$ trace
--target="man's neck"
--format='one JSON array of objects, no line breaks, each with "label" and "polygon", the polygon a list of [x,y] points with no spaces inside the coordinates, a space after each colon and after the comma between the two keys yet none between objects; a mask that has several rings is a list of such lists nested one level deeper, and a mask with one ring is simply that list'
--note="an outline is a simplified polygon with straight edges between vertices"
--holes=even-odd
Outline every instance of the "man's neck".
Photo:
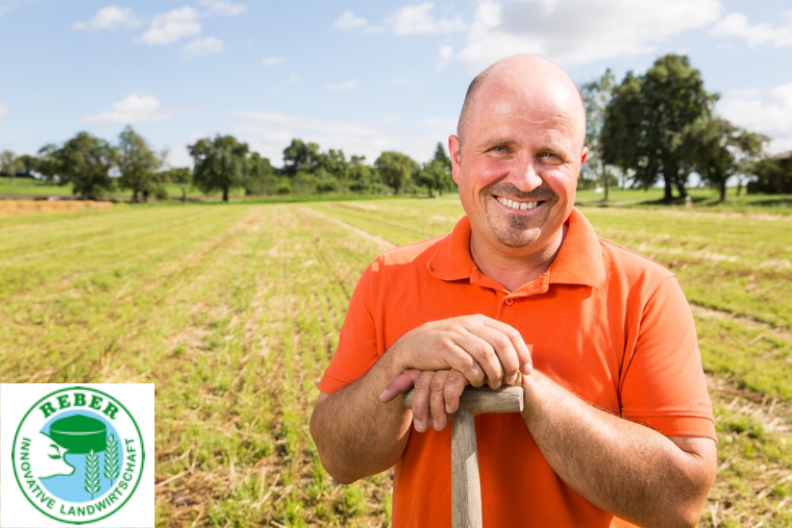
[{"label": "man's neck", "polygon": [[510,291],[514,291],[523,285],[533,281],[547,271],[559,252],[568,228],[565,224],[561,233],[541,250],[521,256],[518,252],[511,254],[501,251],[495,251],[485,244],[471,236],[470,247],[471,256],[482,274],[497,281]]}]

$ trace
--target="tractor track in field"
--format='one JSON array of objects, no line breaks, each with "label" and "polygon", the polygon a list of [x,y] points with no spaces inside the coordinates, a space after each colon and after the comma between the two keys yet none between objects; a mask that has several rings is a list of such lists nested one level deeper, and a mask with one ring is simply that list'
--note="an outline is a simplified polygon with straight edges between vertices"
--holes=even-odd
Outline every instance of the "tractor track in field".
[{"label": "tractor track in field", "polygon": [[323,220],[326,220],[351,231],[368,240],[374,243],[383,251],[384,251],[398,247],[394,243],[384,238],[364,230],[330,215],[306,207],[301,210],[307,213],[322,217]]},{"label": "tractor track in field", "polygon": [[776,337],[792,344],[792,331],[787,328],[781,327],[745,316],[736,314],[726,311],[714,309],[709,307],[694,303],[690,303],[692,312],[702,317],[714,317],[720,319],[738,322],[751,329],[759,329],[770,333]]}]

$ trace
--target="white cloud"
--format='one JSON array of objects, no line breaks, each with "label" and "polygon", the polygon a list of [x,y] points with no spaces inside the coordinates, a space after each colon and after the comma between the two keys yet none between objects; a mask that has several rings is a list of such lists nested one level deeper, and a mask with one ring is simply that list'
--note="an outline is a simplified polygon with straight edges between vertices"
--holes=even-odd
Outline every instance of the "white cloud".
[{"label": "white cloud", "polygon": [[440,49],[438,53],[439,57],[439,61],[436,67],[439,70],[445,68],[450,62],[453,57],[454,53],[453,47],[448,45],[443,45]]},{"label": "white cloud", "polygon": [[193,59],[199,57],[223,52],[224,44],[222,40],[212,37],[208,37],[208,38],[196,40],[183,47],[179,50],[180,55],[183,60]]},{"label": "white cloud", "polygon": [[286,82],[288,84],[293,84],[299,82],[300,78],[299,74],[293,74],[295,73],[291,74],[287,77]]},{"label": "white cloud", "polygon": [[5,119],[9,112],[8,107],[2,104],[0,104],[0,121],[2,121]]},{"label": "white cloud", "polygon": [[404,35],[425,34],[429,35],[449,33],[463,31],[466,27],[460,17],[453,19],[442,18],[440,19],[435,19],[432,13],[435,5],[431,2],[425,2],[420,4],[406,6],[398,10],[393,17],[388,20],[390,27],[395,35]]},{"label": "white cloud", "polygon": [[262,65],[267,66],[274,66],[282,64],[285,60],[283,57],[277,56],[269,56],[262,60]]},{"label": "white cloud", "polygon": [[241,120],[234,127],[233,133],[242,138],[256,151],[269,158],[275,166],[282,164],[282,151],[294,137],[318,143],[323,151],[331,148],[343,150],[347,157],[353,155],[365,155],[367,163],[373,163],[383,151],[394,150],[408,154],[418,161],[424,161],[430,158],[438,141],[444,141],[447,133],[441,134],[431,130],[417,136],[412,129],[389,126],[372,126],[360,123],[341,121],[326,121],[287,114],[272,112],[239,112],[234,115]]},{"label": "white cloud", "polygon": [[199,0],[199,4],[213,14],[228,16],[237,16],[242,14],[247,11],[247,6],[243,4],[238,4],[224,0]]},{"label": "white cloud", "polygon": [[772,45],[776,47],[785,47],[792,46],[792,23],[783,27],[774,27],[769,24],[750,24],[747,17],[743,13],[731,12],[721,19],[717,23],[709,32],[710,36],[721,37],[735,37],[746,41],[751,48],[762,45]]},{"label": "white cloud", "polygon": [[10,3],[8,3],[1,6],[0,7],[0,17],[4,16],[6,14],[13,9],[18,6],[18,3],[14,2]]},{"label": "white cloud", "polygon": [[103,29],[114,30],[121,28],[132,28],[137,27],[142,24],[131,8],[124,8],[116,6],[109,6],[99,10],[94,17],[89,20],[74,23],[72,27],[77,30],[99,30]]},{"label": "white cloud", "polygon": [[326,84],[324,87],[325,90],[334,91],[348,91],[356,89],[358,86],[357,79],[350,79],[350,80],[335,84]]},{"label": "white cloud", "polygon": [[479,3],[466,37],[467,45],[456,55],[462,64],[472,70],[478,70],[501,58],[520,53],[535,53],[565,65],[579,64],[622,56],[632,56],[655,52],[656,45],[681,32],[702,27],[718,19],[720,12],[720,0],[700,0],[692,3],[687,0],[666,0],[662,2],[651,0],[592,0],[586,3],[585,14],[581,13],[581,4],[576,0],[530,0],[501,2],[489,0]]},{"label": "white cloud", "polygon": [[769,90],[738,91],[728,92],[717,104],[719,112],[726,118],[734,123],[747,129],[765,134],[772,138],[768,150],[773,153],[792,149],[792,83],[776,86]]},{"label": "white cloud", "polygon": [[86,116],[82,121],[88,123],[107,123],[130,124],[146,122],[154,122],[163,121],[169,119],[170,115],[160,111],[160,102],[153,96],[133,94],[122,101],[112,104],[111,110],[95,115]]},{"label": "white cloud", "polygon": [[139,40],[148,44],[156,45],[161,44],[168,44],[189,36],[198,35],[201,31],[201,25],[198,21],[199,15],[197,11],[190,7],[185,6],[179,9],[155,16],[147,32],[142,35]]},{"label": "white cloud", "polygon": [[350,11],[346,11],[337,18],[333,26],[333,29],[346,30],[357,28],[363,28],[367,27],[368,23],[366,19],[361,17],[357,17]]}]

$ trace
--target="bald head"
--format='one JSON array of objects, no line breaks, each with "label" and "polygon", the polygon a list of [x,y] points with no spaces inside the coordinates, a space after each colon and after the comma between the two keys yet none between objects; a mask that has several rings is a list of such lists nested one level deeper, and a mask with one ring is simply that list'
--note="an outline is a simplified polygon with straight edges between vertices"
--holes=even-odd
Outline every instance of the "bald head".
[{"label": "bald head", "polygon": [[534,55],[517,55],[500,60],[493,64],[474,78],[468,89],[458,123],[457,135],[460,139],[460,144],[464,146],[466,128],[476,125],[471,123],[472,109],[482,99],[497,94],[506,93],[535,100],[538,104],[551,105],[570,119],[579,135],[579,144],[582,149],[585,136],[585,104],[578,87],[564,71],[553,63]]}]

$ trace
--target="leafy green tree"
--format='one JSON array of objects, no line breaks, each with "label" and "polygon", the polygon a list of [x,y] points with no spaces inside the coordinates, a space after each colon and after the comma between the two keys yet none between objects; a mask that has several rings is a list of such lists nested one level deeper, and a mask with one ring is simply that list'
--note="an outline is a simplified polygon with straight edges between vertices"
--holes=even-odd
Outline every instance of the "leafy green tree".
[{"label": "leafy green tree", "polygon": [[620,85],[615,88],[606,112],[601,135],[602,158],[605,163],[615,165],[625,172],[632,171],[634,180],[644,187],[652,186],[661,176],[664,184],[664,200],[668,202],[673,199],[673,190],[675,186],[681,198],[686,196],[685,186],[690,166],[681,147],[680,137],[691,124],[701,117],[708,114],[717,96],[705,92],[700,72],[691,67],[688,57],[670,54],[657,60],[651,69],[638,78],[629,71]]},{"label": "leafy green tree", "polygon": [[223,201],[228,202],[230,189],[236,187],[243,187],[245,181],[246,157],[248,153],[248,144],[239,142],[232,135],[223,136],[217,135],[214,139],[204,138],[187,147],[194,160],[194,185],[204,193],[209,193],[221,189]]},{"label": "leafy green tree", "polygon": [[356,192],[370,192],[373,183],[373,176],[372,169],[365,162],[365,156],[359,156],[353,155],[350,160],[348,173],[349,189]]},{"label": "leafy green tree", "polygon": [[132,190],[132,202],[138,202],[142,194],[145,202],[149,194],[156,192],[161,185],[159,169],[162,163],[158,156],[151,150],[145,140],[133,130],[131,126],[127,126],[121,133],[119,137],[118,154],[118,165],[120,172],[119,187]]},{"label": "leafy green tree", "polygon": [[66,183],[63,176],[63,164],[60,156],[60,148],[55,144],[51,143],[42,147],[38,152],[38,159],[36,169],[48,182],[57,181],[62,185]]},{"label": "leafy green tree", "polygon": [[246,159],[244,186],[247,195],[262,195],[274,190],[277,183],[272,166],[269,159],[261,156],[258,152],[252,152]]},{"label": "leafy green tree", "polygon": [[444,168],[450,173],[451,169],[451,162],[450,158],[446,153],[445,147],[442,142],[438,142],[433,159],[433,161],[437,161],[441,162]]},{"label": "leafy green tree", "polygon": [[418,176],[418,183],[428,188],[430,197],[433,197],[433,191],[437,191],[438,195],[442,195],[443,191],[448,187],[451,176],[449,172],[444,165],[443,161],[434,159],[425,164],[421,169]]},{"label": "leafy green tree", "polygon": [[326,170],[328,176],[339,181],[344,181],[348,179],[349,175],[349,163],[346,158],[343,150],[330,149],[327,153],[321,154],[319,162],[322,168]]},{"label": "leafy green tree", "polygon": [[0,153],[0,171],[8,176],[10,185],[14,185],[15,178],[17,171],[23,168],[19,160],[13,152],[9,150],[5,150]]},{"label": "leafy green tree", "polygon": [[76,136],[65,143],[53,156],[60,161],[57,165],[60,184],[71,183],[73,194],[78,195],[84,200],[96,200],[102,197],[105,193],[113,190],[115,186],[114,180],[110,175],[110,170],[115,166],[118,157],[115,149],[106,141],[95,137],[86,132],[79,132]]},{"label": "leafy green tree", "polygon": [[38,164],[39,160],[35,156],[27,155],[27,154],[19,157],[18,160],[20,164],[20,169],[26,177],[33,177],[33,172],[38,170]]},{"label": "leafy green tree", "polygon": [[761,155],[764,144],[768,139],[764,136],[741,129],[724,119],[708,115],[691,124],[680,137],[679,152],[686,154],[687,158],[704,182],[718,188],[721,202],[726,201],[727,183],[729,179],[750,166],[749,163]]},{"label": "leafy green tree", "polygon": [[181,201],[186,202],[186,194],[188,189],[192,183],[193,175],[193,171],[187,167],[183,167],[181,168],[171,168],[160,173],[159,179],[163,182],[171,182],[179,185],[182,194]]},{"label": "leafy green tree", "polygon": [[400,190],[407,185],[412,174],[415,162],[407,155],[391,151],[386,151],[381,154],[374,164],[383,182],[394,190],[395,194],[399,194]]},{"label": "leafy green tree", "polygon": [[604,191],[603,201],[608,201],[612,176],[602,158],[602,145],[601,135],[605,118],[606,110],[611,99],[616,82],[615,77],[610,69],[606,69],[605,73],[597,80],[584,84],[581,90],[586,108],[586,144],[590,151],[586,165],[602,183]]},{"label": "leafy green tree", "polygon": [[306,143],[299,139],[293,139],[290,145],[283,151],[284,167],[285,173],[290,176],[294,176],[299,172],[312,173],[318,168],[321,157],[319,150],[319,145],[315,143]]}]

